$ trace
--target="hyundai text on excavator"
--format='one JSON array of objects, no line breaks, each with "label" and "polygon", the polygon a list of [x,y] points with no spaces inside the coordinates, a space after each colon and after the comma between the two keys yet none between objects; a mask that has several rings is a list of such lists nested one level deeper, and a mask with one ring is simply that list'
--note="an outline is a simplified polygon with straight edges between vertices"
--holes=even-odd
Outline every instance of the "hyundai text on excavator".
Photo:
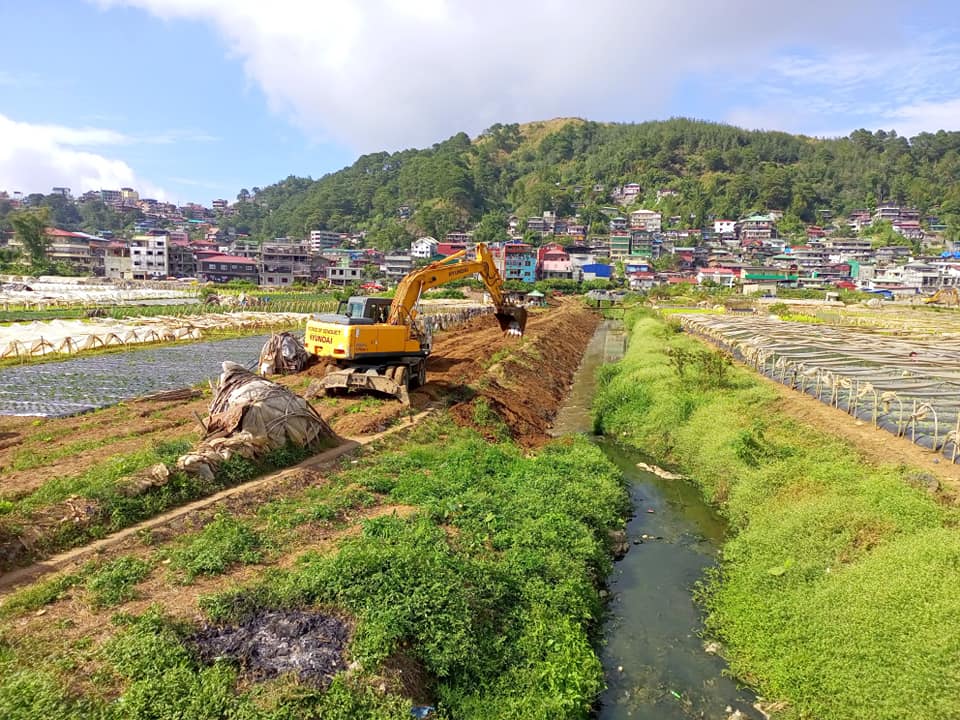
[{"label": "hyundai text on excavator", "polygon": [[486,244],[477,243],[474,258],[465,250],[411,272],[399,282],[393,299],[358,296],[341,302],[336,314],[315,315],[307,324],[304,343],[306,350],[324,361],[333,363],[333,368],[319,381],[322,389],[370,390],[394,396],[409,405],[408,389],[426,382],[426,359],[431,351],[432,339],[430,331],[420,317],[419,300],[426,290],[478,274],[492,299],[497,320],[505,333],[523,335],[528,315],[525,308],[508,303],[504,294],[503,279]]}]

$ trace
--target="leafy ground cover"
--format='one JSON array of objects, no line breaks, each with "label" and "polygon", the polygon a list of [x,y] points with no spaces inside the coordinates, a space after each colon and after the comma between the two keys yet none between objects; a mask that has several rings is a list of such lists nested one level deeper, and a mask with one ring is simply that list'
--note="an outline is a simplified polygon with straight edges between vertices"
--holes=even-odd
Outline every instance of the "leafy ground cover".
[{"label": "leafy ground cover", "polygon": [[[491,443],[474,430],[455,428],[448,415],[440,415],[382,450],[371,449],[325,481],[263,503],[222,511],[196,532],[144,544],[131,555],[45,581],[8,597],[0,608],[0,716],[11,718],[227,718],[408,718],[414,702],[435,705],[438,718],[587,718],[604,679],[594,648],[602,609],[600,586],[610,568],[609,531],[620,528],[628,500],[619,473],[595,446],[582,438],[554,442],[530,456],[511,441]],[[204,662],[193,642],[199,623],[235,626],[273,612],[323,612],[351,629],[344,666],[327,688],[312,687],[287,674],[252,683],[243,660]],[[23,629],[64,623],[63,633],[39,631],[28,642]]]},{"label": "leafy ground cover", "polygon": [[721,566],[702,588],[710,632],[723,639],[732,671],[757,686],[763,695],[787,701],[779,717],[847,720],[916,717],[953,717],[960,714],[960,669],[957,665],[958,637],[951,620],[960,612],[960,598],[954,590],[960,580],[960,536],[957,509],[943,505],[918,486],[923,479],[916,470],[896,464],[877,465],[864,462],[850,446],[821,431],[796,422],[777,410],[777,393],[712,350],[677,332],[677,327],[636,309],[627,317],[632,339],[623,362],[603,369],[595,410],[598,429],[681,467],[727,515],[735,532],[724,548]]}]

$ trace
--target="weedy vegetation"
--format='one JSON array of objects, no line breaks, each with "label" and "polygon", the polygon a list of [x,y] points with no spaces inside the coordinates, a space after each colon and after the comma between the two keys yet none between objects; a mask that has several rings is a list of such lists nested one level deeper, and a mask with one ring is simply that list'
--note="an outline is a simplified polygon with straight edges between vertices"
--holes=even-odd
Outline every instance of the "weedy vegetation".
[{"label": "weedy vegetation", "polygon": [[724,548],[720,568],[704,583],[700,594],[708,614],[707,631],[723,640],[732,672],[756,685],[764,696],[785,700],[789,705],[777,717],[840,720],[960,716],[960,673],[953,619],[960,613],[960,535],[957,512],[907,482],[913,470],[895,464],[876,466],[864,462],[849,445],[784,416],[776,407],[777,393],[746,370],[699,360],[715,353],[639,308],[627,318],[632,330],[628,352],[622,363],[602,369],[594,419],[598,429],[678,465],[699,484],[706,498],[724,510],[734,531]]},{"label": "weedy vegetation", "polygon": [[[85,642],[82,661],[100,664],[83,689],[68,691],[72,675],[11,635],[13,626],[0,622],[0,715],[11,718],[159,718],[285,719],[294,717],[409,719],[414,694],[437,706],[437,718],[587,718],[604,681],[595,646],[602,616],[601,583],[611,566],[608,532],[621,527],[628,502],[621,475],[596,446],[583,439],[559,440],[531,456],[509,441],[492,443],[440,416],[348,464],[327,482],[248,511],[242,518],[223,511],[196,534],[153,549],[149,560],[119,559],[6,601],[0,616],[13,620],[82,586],[90,605],[110,609],[109,631]],[[192,644],[197,612],[213,623],[237,623],[261,609],[321,609],[348,618],[352,629],[346,659],[353,669],[338,674],[327,689],[316,688],[287,677],[253,683],[240,664],[223,659],[204,665]],[[288,538],[320,528],[346,528],[337,543],[305,550],[292,562],[275,563],[241,585],[231,580],[199,595],[190,623],[158,605],[136,615],[124,611],[124,600],[136,596],[137,584],[164,558],[169,569],[157,579],[172,583],[196,581],[284,552]],[[405,511],[378,514],[349,532],[352,514],[379,502]],[[423,679],[416,693],[393,680],[398,662]]]}]

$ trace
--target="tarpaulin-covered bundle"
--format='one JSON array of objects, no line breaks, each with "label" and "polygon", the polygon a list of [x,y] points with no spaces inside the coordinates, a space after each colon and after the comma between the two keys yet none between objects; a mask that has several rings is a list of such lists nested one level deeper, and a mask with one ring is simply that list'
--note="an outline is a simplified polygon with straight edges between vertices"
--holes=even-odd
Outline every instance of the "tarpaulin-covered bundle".
[{"label": "tarpaulin-covered bundle", "polygon": [[258,366],[262,376],[290,372],[298,372],[304,368],[310,360],[310,356],[300,341],[293,334],[286,332],[272,334],[261,351]]},{"label": "tarpaulin-covered bundle", "polygon": [[179,458],[177,466],[187,471],[211,479],[215,476],[217,468],[225,461],[236,455],[250,459],[260,457],[270,451],[290,444],[303,447],[310,447],[334,438],[335,434],[308,402],[285,387],[255,375],[239,364],[227,361],[223,364],[217,392],[211,404],[210,414],[205,423],[206,435],[195,450]]}]

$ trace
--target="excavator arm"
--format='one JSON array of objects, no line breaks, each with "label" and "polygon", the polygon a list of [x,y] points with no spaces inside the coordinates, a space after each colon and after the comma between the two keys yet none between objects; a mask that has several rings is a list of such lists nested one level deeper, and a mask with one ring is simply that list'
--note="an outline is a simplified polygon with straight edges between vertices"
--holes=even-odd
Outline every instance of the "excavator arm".
[{"label": "excavator arm", "polygon": [[468,259],[466,249],[412,272],[402,279],[397,288],[387,322],[393,325],[410,325],[416,320],[417,306],[421,296],[426,290],[474,275],[479,275],[491,297],[495,307],[495,314],[503,331],[522,335],[526,325],[527,315],[526,309],[507,302],[504,294],[503,279],[489,250],[484,243],[476,244],[476,259]]}]

